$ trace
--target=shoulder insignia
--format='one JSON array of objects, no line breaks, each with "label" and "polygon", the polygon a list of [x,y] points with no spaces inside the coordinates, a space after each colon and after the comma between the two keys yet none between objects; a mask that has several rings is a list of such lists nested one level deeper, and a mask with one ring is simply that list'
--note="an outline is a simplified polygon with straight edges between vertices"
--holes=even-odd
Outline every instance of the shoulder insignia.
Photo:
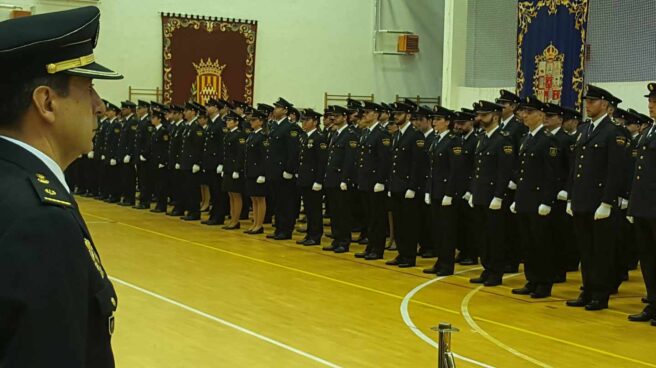
[{"label": "shoulder insignia", "polygon": [[382,140],[382,144],[385,146],[389,146],[391,143],[390,139],[388,138],[383,138]]},{"label": "shoulder insignia", "polygon": [[69,198],[63,196],[55,190],[50,186],[51,182],[45,175],[38,173],[31,177],[30,180],[36,192],[37,196],[41,199],[42,203],[51,205],[55,205],[65,207],[73,207],[73,204],[67,199]]},{"label": "shoulder insignia", "polygon": [[204,131],[200,130],[196,132],[197,136],[201,137],[203,136],[203,132]]},{"label": "shoulder insignia", "polygon": [[556,147],[550,147],[549,150],[549,155],[552,157],[557,157],[558,153],[558,148]]},{"label": "shoulder insignia", "polygon": [[93,262],[95,267],[103,280],[105,277],[105,272],[101,265],[99,256],[93,247],[90,240],[86,238],[84,239],[85,247],[86,247]]},{"label": "shoulder insignia", "polygon": [[352,148],[356,148],[358,144],[357,141],[349,141],[349,146]]},{"label": "shoulder insignia", "polygon": [[418,140],[416,141],[417,147],[422,148],[425,146],[425,141],[423,140]]},{"label": "shoulder insignia", "polygon": [[511,154],[513,153],[513,149],[512,145],[505,145],[504,147],[503,145],[503,150],[505,154]]},{"label": "shoulder insignia", "polygon": [[229,132],[228,128],[224,128],[221,130],[225,133],[228,133]]},{"label": "shoulder insignia", "polygon": [[500,129],[500,134],[506,137],[508,137],[510,135],[507,131],[501,130]]},{"label": "shoulder insignia", "polygon": [[616,143],[621,146],[625,146],[626,142],[626,137],[624,136],[616,136]]},{"label": "shoulder insignia", "polygon": [[292,130],[290,133],[291,137],[295,137],[294,138],[298,136],[298,132],[296,130]]},{"label": "shoulder insignia", "polygon": [[168,135],[164,135],[163,138],[164,141],[168,141],[169,140],[169,136]]},{"label": "shoulder insignia", "polygon": [[454,147],[453,146],[452,150],[455,155],[461,155],[462,151],[462,147],[458,146]]},{"label": "shoulder insignia", "polygon": [[245,144],[246,140],[245,138],[239,138],[239,143],[241,144]]},{"label": "shoulder insignia", "polygon": [[319,144],[320,149],[325,150],[327,148],[327,144],[325,143],[320,143],[320,146]]}]

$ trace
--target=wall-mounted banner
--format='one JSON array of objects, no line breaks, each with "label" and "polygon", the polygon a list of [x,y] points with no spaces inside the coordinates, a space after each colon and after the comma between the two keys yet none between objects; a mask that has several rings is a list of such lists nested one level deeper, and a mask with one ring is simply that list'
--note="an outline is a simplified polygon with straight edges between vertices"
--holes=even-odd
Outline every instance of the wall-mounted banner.
[{"label": "wall-mounted banner", "polygon": [[233,99],[252,104],[254,84],[257,22],[248,20],[219,18],[202,16],[162,13],[163,39],[163,102],[181,104],[190,100],[204,104],[211,98]]},{"label": "wall-mounted banner", "polygon": [[570,107],[580,107],[584,88],[585,51],[588,15],[588,0],[519,0],[518,5],[517,70],[517,90],[522,98],[534,94],[542,101],[555,103]]}]

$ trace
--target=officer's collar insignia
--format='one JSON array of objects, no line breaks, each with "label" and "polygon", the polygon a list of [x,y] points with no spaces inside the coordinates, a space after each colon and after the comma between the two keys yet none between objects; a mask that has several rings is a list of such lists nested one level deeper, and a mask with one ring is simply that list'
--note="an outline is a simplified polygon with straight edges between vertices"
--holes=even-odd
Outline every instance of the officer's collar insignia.
[{"label": "officer's collar insignia", "polygon": [[501,135],[506,136],[506,137],[510,135],[509,134],[508,132],[504,130],[500,130]]},{"label": "officer's collar insignia", "polygon": [[38,182],[45,185],[50,184],[50,181],[42,174],[37,173],[36,176]]},{"label": "officer's collar insignia", "polygon": [[54,190],[51,184],[53,182],[43,174],[39,173],[30,178],[31,182],[39,199],[45,204],[62,206],[63,207],[74,207],[67,195],[62,193],[60,189]]}]

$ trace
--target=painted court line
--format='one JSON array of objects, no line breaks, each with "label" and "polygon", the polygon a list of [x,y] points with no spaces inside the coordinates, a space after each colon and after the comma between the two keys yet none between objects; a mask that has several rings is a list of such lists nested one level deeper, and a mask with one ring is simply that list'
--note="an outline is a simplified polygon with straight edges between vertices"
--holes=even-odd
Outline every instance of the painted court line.
[{"label": "painted court line", "polygon": [[[408,307],[410,302],[416,293],[417,293],[425,287],[439,281],[449,277],[450,276],[442,276],[423,283],[412,290],[403,298],[400,308],[401,315],[406,326],[409,327],[412,332],[425,342],[437,349],[439,348],[438,343],[423,333],[420,329],[416,327],[409,314]],[[455,358],[459,359],[478,366],[486,368],[493,368],[495,367],[460,355],[454,352],[453,354]],[[464,270],[454,273],[459,274],[474,270],[481,269],[481,267]]]},{"label": "painted court line", "polygon": [[340,366],[311,354],[295,348],[278,341],[255,332],[230,322],[204,312],[161,295],[124,281],[114,277],[110,277],[111,280],[122,285],[133,289],[160,300],[168,303],[195,314],[236,330],[284,349],[309,359],[326,366],[336,368],[340,368]]}]

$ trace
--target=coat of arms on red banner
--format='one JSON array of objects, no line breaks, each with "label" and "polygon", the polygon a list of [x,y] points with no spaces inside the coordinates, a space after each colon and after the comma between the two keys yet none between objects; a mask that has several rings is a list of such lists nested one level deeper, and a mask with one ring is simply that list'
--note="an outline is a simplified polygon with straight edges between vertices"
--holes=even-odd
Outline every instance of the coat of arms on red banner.
[{"label": "coat of arms on red banner", "polygon": [[223,71],[226,67],[226,65],[221,65],[218,59],[213,62],[209,57],[206,62],[201,59],[199,63],[192,63],[197,73],[196,80],[192,85],[191,91],[191,95],[194,96],[196,101],[204,105],[211,99],[229,99],[228,91],[226,86],[222,79],[222,75]]},{"label": "coat of arms on red banner", "polygon": [[541,55],[535,56],[535,71],[533,83],[533,89],[536,97],[542,101],[557,104],[561,104],[561,99],[563,83],[563,73],[564,55],[552,44],[545,49]]}]

